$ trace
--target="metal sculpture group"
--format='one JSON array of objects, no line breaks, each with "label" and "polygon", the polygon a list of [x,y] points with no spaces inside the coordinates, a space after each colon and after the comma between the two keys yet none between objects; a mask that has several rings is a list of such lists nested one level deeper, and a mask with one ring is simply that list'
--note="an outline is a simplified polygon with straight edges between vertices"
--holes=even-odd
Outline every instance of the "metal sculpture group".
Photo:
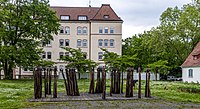
[{"label": "metal sculpture group", "polygon": [[[57,98],[57,70],[56,66],[55,68],[39,68],[39,67],[35,69],[34,70],[33,74],[34,72],[34,98],[37,99],[42,98],[42,85],[43,87],[42,83],[43,77],[44,79],[44,95],[46,98],[46,95],[51,95],[51,85],[52,75],[54,80],[53,87],[53,98]],[[52,74],[53,71],[53,76]]]},{"label": "metal sculpture group", "polygon": [[[46,95],[51,95],[51,85],[52,79],[54,80],[53,91],[53,98],[57,98],[57,69],[56,67],[54,68],[38,68],[34,70],[34,95],[35,99],[43,98],[42,97],[42,80],[44,77],[44,97],[46,97]],[[102,99],[106,99],[106,72],[105,67],[100,67],[97,69],[97,73],[96,88],[95,86],[94,73],[94,69],[91,69],[90,74],[90,82],[89,93],[91,94],[98,93],[102,93]],[[78,87],[77,79],[76,74],[76,70],[73,68],[70,69],[60,69],[61,72],[63,77],[67,95],[72,96],[78,96],[80,95]],[[110,96],[112,96],[112,94],[119,94],[124,92],[120,91],[120,87],[122,87],[122,85],[120,85],[121,80],[121,76],[120,69],[114,68],[113,68],[111,72],[111,77],[110,92]],[[133,97],[133,92],[134,82],[133,78],[134,72],[133,74],[134,70],[133,68],[128,68],[127,71],[126,90],[125,97]],[[150,69],[147,69],[146,73],[145,92],[145,97],[151,97],[150,86]],[[138,71],[139,75],[138,93],[138,98],[141,98],[141,69],[139,66]],[[64,75],[64,70],[65,70],[65,74]]]}]

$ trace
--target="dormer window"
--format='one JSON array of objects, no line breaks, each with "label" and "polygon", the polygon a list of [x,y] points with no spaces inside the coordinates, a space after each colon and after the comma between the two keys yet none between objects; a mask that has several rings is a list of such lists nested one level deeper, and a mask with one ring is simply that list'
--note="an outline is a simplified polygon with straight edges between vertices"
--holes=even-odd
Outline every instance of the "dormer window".
[{"label": "dormer window", "polygon": [[66,15],[61,15],[60,18],[62,20],[69,20],[70,18],[70,16]]},{"label": "dormer window", "polygon": [[195,55],[194,57],[193,55],[193,60],[197,60],[198,58],[199,57]]},{"label": "dormer window", "polygon": [[78,16],[78,20],[87,20],[87,16]]},{"label": "dormer window", "polygon": [[104,15],[104,19],[107,20],[109,17],[109,15]]}]

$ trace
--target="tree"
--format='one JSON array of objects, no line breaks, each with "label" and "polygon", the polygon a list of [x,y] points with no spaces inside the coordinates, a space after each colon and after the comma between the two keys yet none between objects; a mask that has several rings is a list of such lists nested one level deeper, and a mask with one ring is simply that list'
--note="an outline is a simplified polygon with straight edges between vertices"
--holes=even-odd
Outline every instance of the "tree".
[{"label": "tree", "polygon": [[[157,27],[153,27],[150,31],[145,31],[145,32],[141,34],[135,35],[133,37],[123,40],[125,44],[123,46],[123,55],[137,55],[135,56],[139,59],[137,62],[138,65],[142,65],[144,67],[149,67],[149,65],[155,69],[156,67],[162,69],[162,70],[161,74],[165,74],[165,75],[169,73],[168,71],[172,71],[175,69],[179,68],[179,67],[184,61],[197,43],[199,42],[200,38],[200,34],[199,30],[200,24],[200,0],[194,0],[194,2],[182,6],[182,8],[175,7],[166,9],[162,14],[160,18],[160,22],[162,22]],[[161,64],[163,62],[166,64]]]},{"label": "tree", "polygon": [[[91,71],[93,74],[94,72],[90,70],[98,65],[93,61],[88,59],[86,59],[86,54],[82,52],[81,53],[81,49],[76,49],[65,47],[61,47],[68,52],[72,56],[64,56],[59,59],[62,60],[66,62],[67,63],[66,68],[70,69],[71,68],[77,69],[77,71],[79,74],[81,73],[86,73],[87,71]],[[77,83],[76,74],[72,74],[77,72],[66,72],[67,80],[68,82],[65,81],[66,87],[67,90],[68,88],[67,94],[70,95],[79,95],[78,87]],[[91,82],[92,85],[91,86],[93,86],[92,88],[90,86],[90,91],[93,89],[94,90],[94,82]],[[79,75],[79,79],[80,79],[80,75]],[[85,80],[84,83],[85,85]],[[74,88],[69,88],[72,87]],[[74,84],[76,85],[73,85]]]},{"label": "tree", "polygon": [[46,42],[53,39],[53,34],[57,34],[57,31],[59,26],[58,19],[53,11],[50,9],[48,0],[1,0],[0,3],[0,43],[1,41],[0,48],[1,49],[0,56],[0,62],[2,62],[5,76],[5,79],[12,79],[12,69],[18,66],[26,67],[27,66],[33,66],[37,61],[41,59],[40,56],[42,49],[39,47],[42,40]]},{"label": "tree", "polygon": [[65,50],[66,50],[67,53],[68,51],[71,56],[64,56],[59,59],[62,60],[66,62],[67,62],[66,68],[73,68],[77,69],[78,73],[85,73],[86,71],[90,71],[92,67],[93,68],[97,66],[97,65],[94,61],[87,59],[86,58],[86,54],[82,52],[81,53],[81,49],[76,49],[65,47],[61,47]]},{"label": "tree", "polygon": [[[120,78],[122,78],[121,87],[121,93],[123,93],[123,74],[125,70],[129,67],[133,67],[137,64],[136,63],[138,60],[136,56],[137,55],[125,55],[121,56],[116,53],[108,51],[107,49],[102,49],[104,48],[100,49],[105,52],[103,56],[104,56],[103,60],[109,69],[112,68],[119,68],[122,73],[122,77]],[[111,83],[112,81],[112,76],[111,78]],[[111,90],[113,90],[112,88],[111,86]],[[119,79],[118,81],[120,81]]]}]

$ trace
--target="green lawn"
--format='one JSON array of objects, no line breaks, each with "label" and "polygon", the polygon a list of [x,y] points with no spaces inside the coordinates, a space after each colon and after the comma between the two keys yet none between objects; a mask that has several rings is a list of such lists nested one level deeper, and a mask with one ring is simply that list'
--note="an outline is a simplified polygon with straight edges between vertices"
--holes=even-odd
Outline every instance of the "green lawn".
[{"label": "green lawn", "polygon": [[[0,80],[0,109],[5,108],[10,108],[8,109],[14,108],[18,108],[29,107],[38,105],[42,104],[46,104],[44,103],[33,103],[27,102],[27,100],[33,97],[33,80]],[[185,102],[200,103],[200,85],[198,84],[190,83],[174,82],[170,82],[152,81],[151,84],[151,89],[152,95],[167,100],[171,100],[179,102]],[[79,80],[79,88],[80,92],[88,92],[89,84],[89,80]],[[58,92],[65,92],[64,84],[62,80],[58,80]],[[107,81],[107,91],[109,91],[109,86],[110,81]],[[142,83],[143,89],[142,87],[142,92],[144,92],[144,80]],[[135,87],[134,92],[136,92],[137,88],[136,88]],[[124,93],[125,91],[125,84],[124,86]],[[137,83],[136,86],[137,87]]]}]

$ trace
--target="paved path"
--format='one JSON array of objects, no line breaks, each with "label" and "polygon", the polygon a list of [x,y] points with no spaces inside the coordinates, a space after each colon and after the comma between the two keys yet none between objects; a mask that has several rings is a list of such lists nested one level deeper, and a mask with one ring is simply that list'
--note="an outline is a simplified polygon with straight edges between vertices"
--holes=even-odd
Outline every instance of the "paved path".
[{"label": "paved path", "polygon": [[[52,95],[48,95],[45,99],[44,97],[40,99],[31,99],[28,101],[33,102],[57,102],[72,101],[96,101],[103,100],[102,98],[102,94],[92,94],[84,93],[80,93],[80,96],[67,96],[67,95],[63,93],[59,93],[57,98],[53,98]],[[125,94],[112,94],[112,95],[111,97],[109,93],[107,93],[106,96],[106,100],[129,100],[138,99],[137,94],[133,94],[135,95],[132,97],[125,97]],[[147,99],[149,98],[144,98]]]}]

